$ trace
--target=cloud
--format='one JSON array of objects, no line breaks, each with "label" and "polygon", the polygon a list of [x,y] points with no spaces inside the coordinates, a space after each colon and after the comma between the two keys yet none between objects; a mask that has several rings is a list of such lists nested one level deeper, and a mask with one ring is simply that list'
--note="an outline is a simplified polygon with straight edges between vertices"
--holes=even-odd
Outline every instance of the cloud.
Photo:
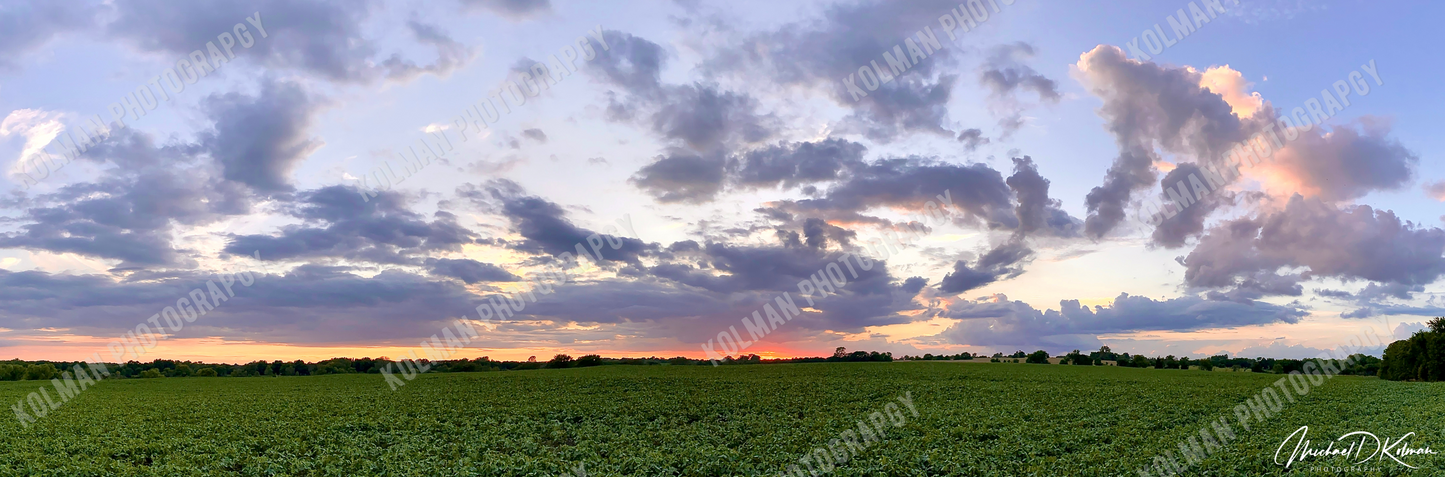
[{"label": "cloud", "polygon": [[958,294],[1001,280],[1013,278],[1023,273],[1022,264],[1033,252],[1019,240],[1010,240],[983,254],[972,267],[964,260],[955,261],[953,272],[944,276],[939,285],[939,290],[948,294]]},{"label": "cloud", "polygon": [[704,66],[707,71],[732,74],[749,81],[765,76],[781,87],[802,86],[820,91],[853,112],[834,129],[839,131],[863,134],[874,141],[889,142],[908,134],[920,133],[953,136],[948,126],[947,105],[957,78],[940,65],[952,64],[955,54],[944,35],[939,34],[942,47],[909,68],[907,72],[855,101],[840,80],[874,61],[882,62],[881,54],[913,37],[926,26],[936,24],[938,15],[958,6],[957,2],[931,0],[904,2],[865,1],[830,5],[819,19],[783,25],[774,30],[750,35],[716,53]]},{"label": "cloud", "polygon": [[1300,279],[1332,277],[1409,285],[1431,284],[1445,272],[1445,230],[1424,227],[1399,219],[1393,212],[1377,210],[1365,205],[1338,207],[1322,201],[1295,195],[1281,211],[1228,221],[1210,230],[1182,262],[1186,268],[1185,281],[1191,286],[1215,288],[1235,286],[1242,278],[1261,273],[1272,274],[1282,267],[1307,267]]},{"label": "cloud", "polygon": [[547,135],[542,130],[534,128],[523,130],[522,134],[523,136],[540,143],[546,143],[548,139]]},{"label": "cloud", "polygon": [[437,276],[445,276],[459,279],[468,284],[483,282],[510,282],[521,281],[519,277],[496,265],[469,259],[443,259],[428,259],[427,263],[431,274]]},{"label": "cloud", "polygon": [[1057,103],[1062,99],[1055,82],[1027,66],[1024,61],[1032,57],[1035,52],[1032,46],[1023,41],[994,47],[991,54],[982,66],[980,74],[980,83],[990,90],[990,110],[997,117],[1005,139],[1023,125],[1022,113],[1028,106],[1019,101],[1019,92],[1031,92],[1037,95],[1039,102]]},{"label": "cloud", "polygon": [[[248,287],[234,281],[225,301],[207,297],[218,306],[179,331],[166,330],[173,338],[222,337],[228,339],[297,344],[413,343],[471,311],[479,302],[458,283],[450,281],[432,281],[418,275],[392,270],[367,278],[349,273],[343,268],[306,265],[284,274],[253,273],[254,283]],[[205,291],[207,279],[221,286],[218,276],[193,271],[137,280],[118,280],[96,275],[57,275],[40,272],[0,272],[0,327],[15,329],[66,328],[71,333],[114,339],[166,307],[177,307],[177,301],[197,287]]]},{"label": "cloud", "polygon": [[[444,76],[467,62],[474,56],[470,50],[452,41],[434,27],[412,21],[407,27],[418,41],[437,49],[438,59],[432,66],[420,67],[395,55],[379,61],[377,44],[363,35],[363,24],[381,3],[374,0],[321,0],[302,2],[283,0],[262,0],[246,3],[176,3],[154,0],[119,0],[115,2],[116,19],[105,26],[106,34],[148,52],[163,52],[169,55],[187,55],[198,49],[205,51],[207,42],[217,42],[217,35],[232,31],[237,23],[244,24],[256,43],[252,47],[240,49],[237,53],[272,68],[298,70],[336,82],[367,83],[384,78],[405,81],[425,71]],[[257,15],[267,35],[262,39],[259,29],[245,19]]]},{"label": "cloud", "polygon": [[954,344],[1057,351],[1098,348],[1098,335],[1145,331],[1183,331],[1276,323],[1298,323],[1308,312],[1295,306],[1279,306],[1261,302],[1245,303],[1188,296],[1165,300],[1154,300],[1146,297],[1121,294],[1108,306],[1084,307],[1076,300],[1061,300],[1059,310],[1039,310],[1021,301],[1011,301],[1005,296],[1001,294],[975,301],[963,300],[951,302],[940,316],[962,320],[938,335]]},{"label": "cloud", "polygon": [[18,60],[26,54],[39,48],[60,35],[93,26],[97,15],[105,11],[104,6],[87,0],[42,0],[38,1],[15,1],[0,9],[0,71],[15,71],[19,69]]},{"label": "cloud", "polygon": [[209,224],[231,216],[251,213],[252,198],[245,186],[222,178],[209,161],[203,161],[199,145],[177,143],[157,146],[148,134],[122,128],[82,155],[82,160],[117,165],[95,182],[66,185],[54,192],[33,197],[23,203],[26,209],[18,231],[0,236],[0,246],[66,253],[119,261],[118,269],[161,267],[195,267],[195,261],[172,243],[173,235],[182,228]]},{"label": "cloud", "polygon": [[1424,189],[1427,196],[1435,200],[1445,202],[1445,181],[1441,181],[1437,182],[1424,184]]},{"label": "cloud", "polygon": [[748,187],[773,187],[781,185],[785,190],[806,184],[836,180],[848,169],[862,165],[862,158],[867,149],[860,144],[834,138],[821,141],[813,142],[782,142],[736,155],[729,160],[729,169],[736,184]]},{"label": "cloud", "polygon": [[597,51],[598,57],[587,71],[603,84],[623,89],[622,99],[616,92],[609,92],[608,119],[615,121],[641,120],[662,137],[700,153],[718,152],[740,144],[757,143],[773,136],[779,122],[773,115],[757,113],[758,101],[749,94],[723,90],[718,85],[703,83],[668,85],[661,82],[659,73],[667,56],[660,46],[648,40],[622,32],[607,30],[601,34],[610,48]]},{"label": "cloud", "polygon": [[971,152],[975,151],[979,146],[989,144],[990,140],[982,136],[981,130],[976,128],[962,130],[957,137],[958,141],[963,143],[966,151]]},{"label": "cloud", "polygon": [[992,227],[1012,227],[1016,222],[1012,209],[1012,192],[999,172],[984,164],[957,165],[919,157],[880,159],[854,168],[850,174],[827,189],[820,198],[776,202],[784,210],[807,215],[821,215],[842,220],[862,220],[861,213],[871,208],[888,206],[920,211],[927,201],[942,203],[939,197],[947,192],[954,205],[963,210],[968,221],[985,223]]},{"label": "cloud", "polygon": [[661,203],[698,203],[712,201],[722,189],[726,164],[725,159],[716,155],[705,156],[682,150],[674,150],[665,156],[657,156],[655,161],[637,171],[629,182],[647,192]]},{"label": "cloud", "polygon": [[1198,199],[1195,203],[1184,208],[1171,217],[1164,216],[1151,234],[1152,243],[1167,248],[1178,248],[1184,246],[1188,238],[1199,236],[1204,230],[1204,223],[1208,216],[1220,208],[1234,204],[1234,194],[1226,190],[1218,190],[1214,193],[1208,193],[1207,185],[1199,184],[1206,188],[1201,191],[1193,184],[1192,180],[1207,181],[1206,176],[1196,163],[1182,163],[1167,173],[1160,182],[1161,191],[1159,195],[1161,202],[1169,207],[1175,207],[1171,201],[1172,197],[1167,191],[1172,190],[1182,198],[1187,196],[1191,200]]},{"label": "cloud", "polygon": [[510,245],[515,250],[533,254],[556,255],[566,252],[576,254],[578,244],[588,245],[588,237],[596,234],[609,245],[602,250],[603,259],[637,265],[640,257],[655,253],[658,245],[645,243],[634,238],[599,233],[576,226],[569,220],[561,206],[540,197],[528,195],[516,183],[503,179],[488,181],[484,190],[475,200],[500,202],[499,212],[512,223],[514,231],[525,239]]},{"label": "cloud", "polygon": [[1360,198],[1371,192],[1402,189],[1411,182],[1419,157],[1395,140],[1386,137],[1390,129],[1386,121],[1365,117],[1356,124],[1336,127],[1324,135],[1319,128],[1301,134],[1299,138],[1250,171],[1252,175],[1261,176],[1265,186],[1278,196],[1286,197],[1295,193],[1327,201],[1346,201]]},{"label": "cloud", "polygon": [[504,17],[514,21],[524,20],[550,12],[551,8],[550,0],[459,0],[464,11],[485,10]]},{"label": "cloud", "polygon": [[454,71],[463,67],[476,57],[478,51],[454,40],[435,26],[412,20],[407,22],[407,26],[419,43],[432,45],[436,49],[438,58],[432,65],[419,66],[414,62],[395,54],[380,63],[386,70],[385,76],[389,79],[399,81],[408,81],[423,74],[429,73],[439,77],[447,77]]},{"label": "cloud", "polygon": [[[1085,232],[1092,237],[1102,237],[1121,222],[1132,193],[1154,185],[1156,176],[1153,164],[1161,159],[1159,150],[1206,164],[1220,163],[1221,154],[1239,142],[1246,140],[1273,122],[1274,111],[1266,102],[1257,107],[1231,104],[1230,99],[1253,101],[1255,96],[1231,89],[1245,88],[1248,84],[1228,80],[1231,76],[1220,67],[1203,72],[1187,67],[1170,67],[1128,59],[1118,47],[1101,45],[1082,55],[1076,67],[1080,80],[1104,103],[1097,113],[1104,119],[1120,150],[1102,185],[1094,188],[1085,198],[1090,215],[1085,219]],[[1245,112],[1253,113],[1246,117],[1238,115]]]},{"label": "cloud", "polygon": [[435,212],[433,221],[427,222],[418,214],[408,209],[406,200],[396,191],[384,191],[366,201],[355,187],[337,185],[301,193],[287,213],[306,222],[302,225],[283,226],[278,235],[255,234],[230,236],[224,250],[230,254],[249,255],[258,250],[263,260],[274,261],[317,259],[324,258],[385,264],[422,264],[424,256],[431,252],[460,250],[460,245],[474,241],[475,234],[459,225],[452,214],[442,211]]},{"label": "cloud", "polygon": [[215,123],[213,130],[200,134],[200,143],[221,166],[225,178],[246,184],[262,192],[283,192],[292,190],[289,175],[300,162],[325,144],[323,140],[309,136],[308,132],[325,102],[308,94],[298,83],[267,81],[262,84],[260,93],[253,97],[238,93],[212,95],[203,101],[202,108]]},{"label": "cloud", "polygon": [[1062,204],[1059,200],[1050,198],[1048,192],[1051,182],[1040,175],[1035,164],[1030,156],[1019,158],[1013,158],[1014,172],[1005,182],[1013,192],[1016,200],[1015,213],[1018,223],[1015,229],[1021,236],[1040,235],[1059,237],[1078,237],[1082,223],[1061,209]]}]

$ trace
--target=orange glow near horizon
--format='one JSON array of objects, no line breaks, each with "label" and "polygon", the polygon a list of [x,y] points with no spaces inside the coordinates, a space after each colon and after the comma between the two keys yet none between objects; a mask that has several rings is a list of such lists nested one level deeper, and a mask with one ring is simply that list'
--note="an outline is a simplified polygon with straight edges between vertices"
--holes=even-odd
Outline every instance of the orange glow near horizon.
[{"label": "orange glow near horizon", "polygon": [[[423,357],[418,345],[324,345],[308,346],[248,341],[232,341],[219,338],[175,338],[163,340],[139,358],[128,354],[118,359],[113,357],[105,345],[111,341],[75,335],[58,335],[41,339],[15,339],[15,343],[0,350],[0,360],[18,359],[28,361],[72,361],[85,360],[97,353],[104,362],[151,361],[158,359],[238,364],[260,360],[269,361],[279,360],[292,361],[299,359],[314,362],[335,358],[400,358],[412,351]],[[524,361],[533,356],[543,362],[558,354],[567,354],[574,357],[596,353],[608,358],[636,358],[651,357],[668,358],[681,356],[693,359],[706,359],[701,347],[664,350],[575,349],[558,347],[504,348],[464,347],[448,359],[473,359],[486,356],[493,360]],[[766,359],[829,356],[832,350],[814,352],[760,343],[739,354],[756,354]]]}]

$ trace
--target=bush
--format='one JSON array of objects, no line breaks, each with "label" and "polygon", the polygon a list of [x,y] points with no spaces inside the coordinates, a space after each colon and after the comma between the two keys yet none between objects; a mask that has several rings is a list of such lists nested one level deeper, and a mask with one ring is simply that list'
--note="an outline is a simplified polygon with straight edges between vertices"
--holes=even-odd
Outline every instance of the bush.
[{"label": "bush", "polygon": [[203,367],[195,372],[195,376],[202,377],[217,377],[217,372],[213,368],[207,367]]},{"label": "bush", "polygon": [[152,368],[143,371],[139,376],[141,378],[158,378],[163,377],[159,370]]}]

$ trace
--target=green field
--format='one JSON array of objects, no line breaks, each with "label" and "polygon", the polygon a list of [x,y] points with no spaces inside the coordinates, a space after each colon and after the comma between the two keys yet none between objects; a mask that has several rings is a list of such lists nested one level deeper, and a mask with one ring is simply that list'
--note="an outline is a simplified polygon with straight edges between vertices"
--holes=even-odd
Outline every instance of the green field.
[{"label": "green field", "polygon": [[[583,463],[588,475],[773,475],[908,391],[921,414],[828,475],[1045,475],[1049,476],[1136,475],[1134,470],[1217,418],[1280,377],[1266,374],[1072,366],[937,362],[722,366],[608,366],[577,369],[423,375],[393,393],[377,374],[300,377],[131,379],[101,382],[24,430],[9,414],[0,424],[0,475],[297,475],[558,476]],[[1326,382],[1261,426],[1256,426],[1189,474],[1194,475],[1276,474],[1282,469],[1271,462],[1276,446],[1295,429],[1309,424],[1311,437],[1323,441],[1350,431],[1367,430],[1382,437],[1417,432],[1413,445],[1445,448],[1445,384],[1395,382],[1344,376]],[[37,381],[0,382],[0,401],[9,406],[39,386]],[[1445,473],[1445,457],[1412,456],[1418,476]],[[1383,475],[1398,474],[1403,466],[1379,463]]]}]

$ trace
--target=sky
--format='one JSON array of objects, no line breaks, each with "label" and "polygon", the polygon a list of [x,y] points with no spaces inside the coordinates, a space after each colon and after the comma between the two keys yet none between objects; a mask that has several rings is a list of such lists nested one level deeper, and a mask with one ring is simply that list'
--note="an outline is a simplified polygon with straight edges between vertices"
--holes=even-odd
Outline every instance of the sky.
[{"label": "sky", "polygon": [[[461,319],[481,330],[456,356],[514,360],[558,354],[620,356],[824,356],[839,347],[904,355],[1110,349],[1144,355],[1309,357],[1344,344],[1367,328],[1388,339],[1402,339],[1445,310],[1445,167],[1441,163],[1439,66],[1424,47],[1441,42],[1436,3],[1276,0],[1059,2],[1042,0],[778,2],[494,0],[165,2],[15,0],[0,8],[0,358],[241,361],[402,355]],[[749,320],[782,298],[791,299],[799,311]]]}]

